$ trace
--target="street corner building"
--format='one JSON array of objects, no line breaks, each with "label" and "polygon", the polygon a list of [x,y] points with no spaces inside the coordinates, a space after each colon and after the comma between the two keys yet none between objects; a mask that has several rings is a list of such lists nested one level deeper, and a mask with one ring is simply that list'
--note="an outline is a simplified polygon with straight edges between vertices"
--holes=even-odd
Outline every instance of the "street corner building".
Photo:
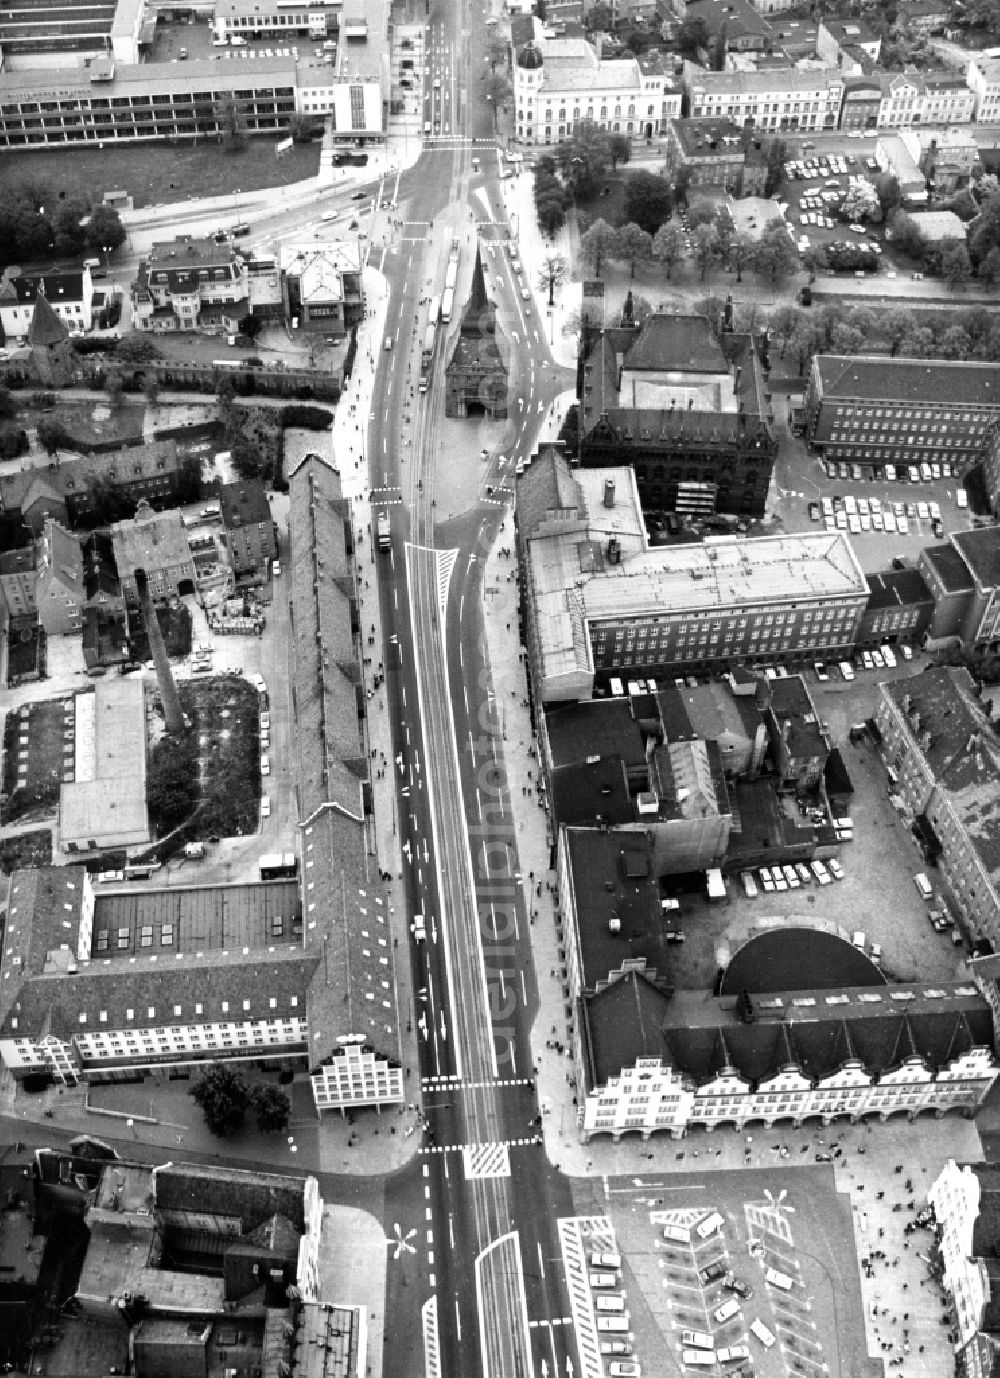
[{"label": "street corner building", "polygon": [[480,249],[477,244],[469,301],[463,314],[459,335],[446,370],[445,415],[450,418],[467,418],[481,413],[493,421],[507,418],[508,368],[505,356],[509,347],[499,327],[495,306],[487,294]]}]

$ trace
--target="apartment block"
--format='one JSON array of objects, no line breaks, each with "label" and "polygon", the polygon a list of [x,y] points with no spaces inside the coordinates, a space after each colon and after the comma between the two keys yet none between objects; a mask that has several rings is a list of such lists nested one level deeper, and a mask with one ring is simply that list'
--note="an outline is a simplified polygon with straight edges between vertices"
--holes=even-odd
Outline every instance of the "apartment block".
[{"label": "apartment block", "polygon": [[807,440],[826,459],[852,461],[868,472],[887,463],[906,465],[947,461],[959,475],[976,462],[983,451],[989,429],[1000,411],[1000,364],[862,356],[816,355],[812,363],[805,401]]},{"label": "apartment block", "polygon": [[264,487],[259,481],[242,480],[219,486],[219,499],[228,557],[237,585],[261,581],[269,577],[271,564],[277,554],[276,529]]},{"label": "apartment block", "polygon": [[885,761],[896,773],[903,802],[939,851],[938,863],[962,909],[971,938],[988,940],[995,950],[1000,944],[1000,748],[991,722],[977,696],[973,680],[964,668],[933,666],[910,678],[881,684],[875,718],[882,736],[881,750]]},{"label": "apartment block", "polygon": [[764,132],[831,130],[838,128],[844,92],[844,77],[835,67],[804,70],[793,68],[767,68],[755,71],[710,72],[690,62],[684,62],[683,83],[692,118],[726,118],[739,125],[749,125]]},{"label": "apartment block", "polygon": [[907,72],[884,75],[881,79],[882,90],[877,122],[879,128],[910,127],[920,125],[951,125],[971,122],[975,114],[976,96],[961,77],[933,76]]}]

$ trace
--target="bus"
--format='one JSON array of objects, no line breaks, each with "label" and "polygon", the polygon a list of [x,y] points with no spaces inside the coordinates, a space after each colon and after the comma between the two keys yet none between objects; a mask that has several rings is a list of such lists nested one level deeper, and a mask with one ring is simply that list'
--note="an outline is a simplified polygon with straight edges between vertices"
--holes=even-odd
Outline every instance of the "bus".
[{"label": "bus", "polygon": [[450,288],[446,288],[442,299],[441,316],[442,322],[446,323],[450,322],[453,307],[454,297],[454,289]]},{"label": "bus", "polygon": [[297,858],[293,852],[260,855],[258,862],[260,881],[284,879],[294,879],[297,874]]},{"label": "bus", "polygon": [[376,521],[377,529],[377,542],[379,550],[383,551],[388,551],[391,546],[391,531],[388,513],[384,511],[380,511],[377,515]]}]

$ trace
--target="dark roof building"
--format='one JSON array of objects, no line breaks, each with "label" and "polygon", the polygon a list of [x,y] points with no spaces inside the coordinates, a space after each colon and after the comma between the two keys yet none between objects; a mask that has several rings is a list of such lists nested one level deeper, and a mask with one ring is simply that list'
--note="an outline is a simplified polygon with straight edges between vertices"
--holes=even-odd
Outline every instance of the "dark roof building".
[{"label": "dark roof building", "polygon": [[883,642],[918,644],[931,624],[934,612],[934,599],[925,579],[918,569],[907,568],[866,575],[869,591],[869,599],[859,628],[858,645],[879,645]]},{"label": "dark roof building", "polygon": [[628,464],[633,466],[643,510],[677,510],[697,515],[716,511],[743,516],[762,516],[776,448],[769,403],[766,398],[764,344],[753,335],[731,331],[731,306],[728,302],[719,340],[706,317],[656,312],[637,328],[626,319],[621,327],[603,331],[583,330],[578,378],[580,464],[589,467]]},{"label": "dark roof building", "polygon": [[768,995],[797,989],[804,979],[813,989],[834,990],[844,987],[885,986],[888,982],[875,963],[849,941],[836,933],[810,928],[783,928],[754,935],[737,950],[727,966],[720,989],[720,996],[735,996],[746,990],[750,995]]},{"label": "dark roof building", "polygon": [[277,554],[276,532],[266,492],[262,483],[254,479],[220,485],[219,497],[227,554],[237,584],[260,583],[269,578],[271,562]]},{"label": "dark roof building", "polygon": [[828,459],[860,463],[869,473],[886,463],[909,465],[947,461],[960,474],[977,461],[985,447],[988,429],[1000,410],[1000,364],[987,362],[928,360],[902,357],[819,355],[813,357],[804,405],[807,439]]}]

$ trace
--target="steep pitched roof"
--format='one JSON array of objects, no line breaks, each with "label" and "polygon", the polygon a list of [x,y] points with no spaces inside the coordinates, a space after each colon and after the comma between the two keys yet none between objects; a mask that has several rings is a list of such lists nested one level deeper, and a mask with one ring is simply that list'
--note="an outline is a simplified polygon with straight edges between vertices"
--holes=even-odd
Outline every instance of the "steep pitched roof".
[{"label": "steep pitched roof", "polygon": [[624,367],[630,371],[649,370],[682,370],[687,373],[727,374],[728,368],[721,348],[712,331],[711,324],[706,316],[656,312],[647,319],[625,356]]},{"label": "steep pitched roof", "polygon": [[28,335],[29,347],[47,347],[62,343],[68,338],[69,333],[68,328],[55,311],[44,294],[40,291],[36,300]]}]

